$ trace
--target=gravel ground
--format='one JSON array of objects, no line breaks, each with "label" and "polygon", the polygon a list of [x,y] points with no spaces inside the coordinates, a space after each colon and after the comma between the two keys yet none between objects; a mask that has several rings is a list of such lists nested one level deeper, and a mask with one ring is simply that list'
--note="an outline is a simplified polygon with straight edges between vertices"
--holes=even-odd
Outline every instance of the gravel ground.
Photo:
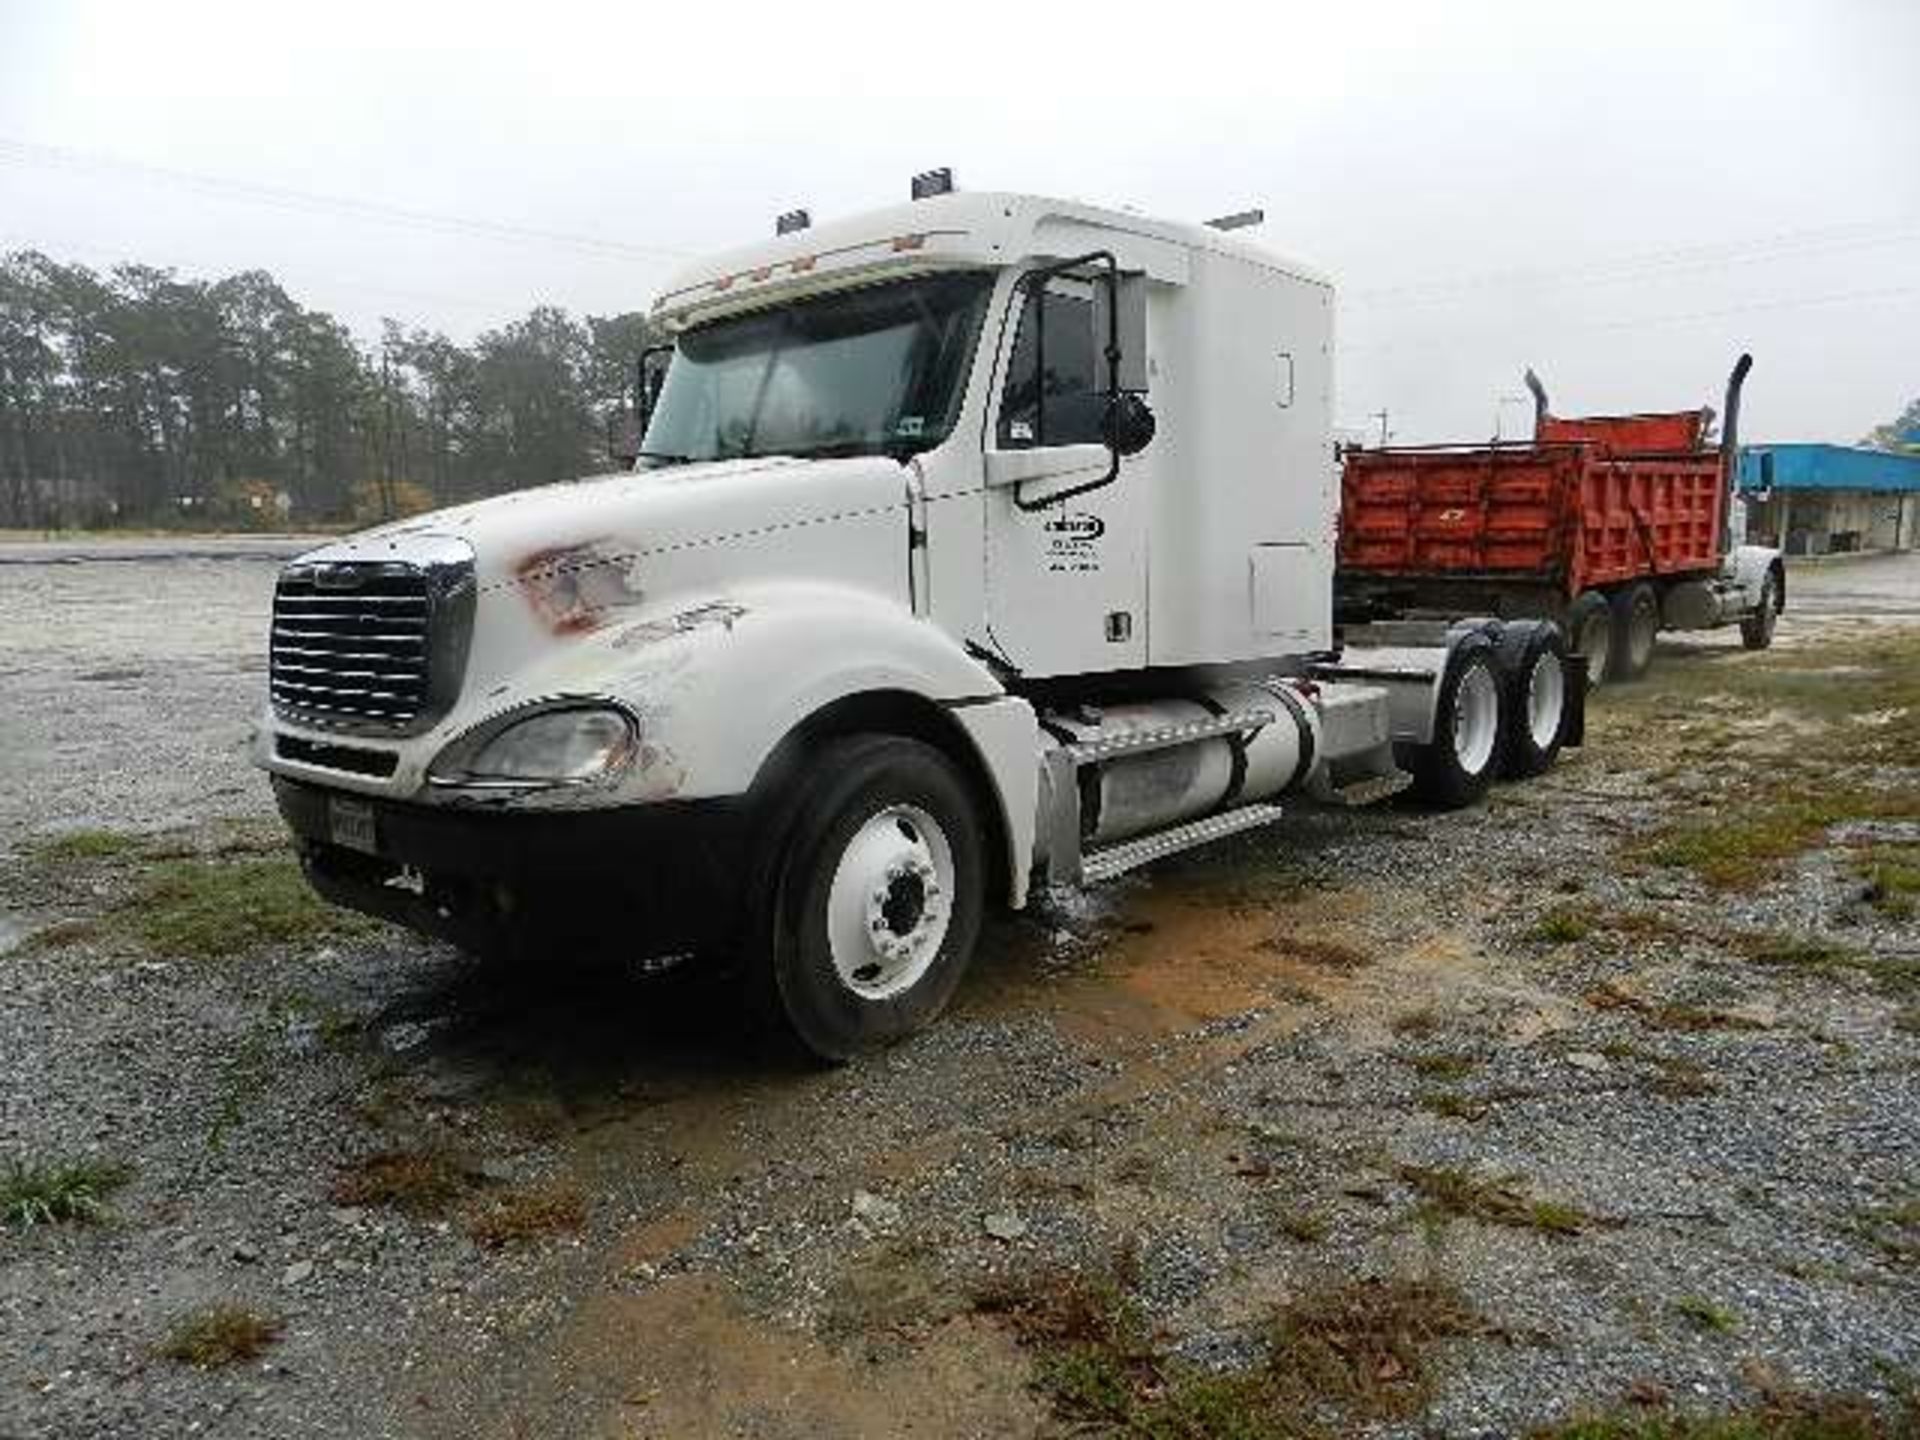
[{"label": "gravel ground", "polygon": [[[770,1068],[742,1044],[727,1000],[695,974],[489,974],[397,932],[346,928],[203,959],[139,937],[137,901],[164,845],[203,865],[266,863],[278,853],[264,784],[244,764],[273,562],[235,556],[0,565],[0,835],[0,1161],[94,1156],[132,1167],[103,1222],[0,1231],[0,1436],[1023,1435],[1061,1432],[1026,1351],[973,1302],[990,1283],[1115,1266],[1168,1353],[1222,1371],[1249,1362],[1274,1307],[1361,1276],[1426,1276],[1457,1284],[1491,1332],[1443,1344],[1431,1404],[1406,1433],[1505,1434],[1634,1394],[1723,1409],[1777,1386],[1886,1401],[1920,1369],[1918,1221],[1920,1144],[1920,1051],[1912,995],[1887,979],[1920,960],[1920,926],[1868,906],[1836,832],[1752,890],[1714,891],[1683,870],[1620,862],[1622,849],[1805,737],[1777,713],[1749,733],[1714,700],[1712,677],[1804,662],[1812,645],[1920,622],[1920,565],[1910,558],[1798,570],[1779,651],[1749,658],[1721,636],[1666,646],[1659,665],[1691,698],[1668,704],[1658,682],[1600,705],[1588,749],[1465,814],[1306,814],[1064,907],[996,924],[952,1014],[890,1054],[825,1074]],[[178,1316],[209,1303],[240,1303],[280,1323],[278,1340],[249,1362],[199,1370],[156,1352]],[[1420,1177],[1455,1170],[1567,1208],[1569,1234],[1423,1209]],[[407,1209],[341,1188],[374,1153],[450,1157],[446,1192]],[[1838,939],[1880,967],[1758,965],[1726,936]],[[124,855],[45,850],[62,833],[105,829],[165,837]],[[487,1230],[488,1217],[526,1195],[565,1201],[521,1242]],[[1572,906],[1595,923],[1551,941],[1541,919]]]}]

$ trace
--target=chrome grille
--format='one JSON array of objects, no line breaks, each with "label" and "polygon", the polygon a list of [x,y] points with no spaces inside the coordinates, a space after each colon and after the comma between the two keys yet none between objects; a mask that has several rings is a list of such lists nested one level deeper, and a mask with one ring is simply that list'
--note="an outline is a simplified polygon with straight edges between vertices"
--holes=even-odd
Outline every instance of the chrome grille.
[{"label": "chrome grille", "polygon": [[281,573],[274,597],[270,650],[270,690],[275,709],[288,718],[330,728],[400,734],[415,733],[430,726],[451,705],[464,665],[472,602],[472,563],[330,560],[315,558],[294,563]]}]

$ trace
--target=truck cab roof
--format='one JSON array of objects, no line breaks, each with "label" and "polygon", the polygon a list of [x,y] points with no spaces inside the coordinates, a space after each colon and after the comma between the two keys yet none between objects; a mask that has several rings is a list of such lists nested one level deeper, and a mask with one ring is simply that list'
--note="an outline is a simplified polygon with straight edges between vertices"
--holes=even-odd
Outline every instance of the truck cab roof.
[{"label": "truck cab roof", "polygon": [[673,331],[725,314],[774,304],[799,295],[938,268],[1003,266],[1110,250],[1122,268],[1176,286],[1187,282],[1190,256],[1196,250],[1229,257],[1331,289],[1326,277],[1220,230],[1066,200],[1010,193],[971,192],[945,194],[808,227],[694,262],[674,275],[651,307],[653,320]]}]

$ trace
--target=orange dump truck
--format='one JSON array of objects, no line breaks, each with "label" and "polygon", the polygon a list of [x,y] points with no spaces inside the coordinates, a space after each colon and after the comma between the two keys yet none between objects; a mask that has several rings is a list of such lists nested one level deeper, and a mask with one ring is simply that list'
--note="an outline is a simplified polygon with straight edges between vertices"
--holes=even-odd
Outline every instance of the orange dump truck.
[{"label": "orange dump truck", "polygon": [[1743,354],[1728,380],[1724,432],[1714,444],[1712,409],[1578,418],[1554,416],[1538,378],[1527,372],[1537,411],[1532,441],[1471,446],[1353,448],[1344,452],[1336,590],[1339,613],[1349,623],[1487,615],[1552,619],[1561,625],[1574,649],[1587,656],[1592,683],[1638,678],[1649,667],[1658,631],[1738,625],[1749,649],[1766,647],[1785,599],[1785,572],[1778,550],[1730,543],[1729,508],[1736,462],[1739,396],[1751,359]]}]

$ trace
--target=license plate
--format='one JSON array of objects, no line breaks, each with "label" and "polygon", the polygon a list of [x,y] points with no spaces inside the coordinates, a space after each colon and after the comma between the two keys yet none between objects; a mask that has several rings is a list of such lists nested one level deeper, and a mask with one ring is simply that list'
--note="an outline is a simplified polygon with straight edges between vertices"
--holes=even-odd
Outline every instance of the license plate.
[{"label": "license plate", "polygon": [[369,854],[377,854],[377,838],[375,812],[371,802],[335,795],[328,797],[328,825],[330,838],[335,844]]}]

